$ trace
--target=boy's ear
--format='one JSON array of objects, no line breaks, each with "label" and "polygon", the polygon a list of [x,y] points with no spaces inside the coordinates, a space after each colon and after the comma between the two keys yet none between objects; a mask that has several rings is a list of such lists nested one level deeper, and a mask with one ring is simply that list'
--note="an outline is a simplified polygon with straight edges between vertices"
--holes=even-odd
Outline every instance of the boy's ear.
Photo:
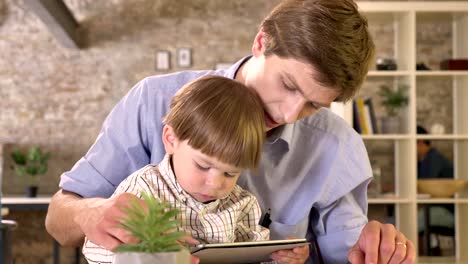
[{"label": "boy's ear", "polygon": [[178,143],[178,139],[174,132],[173,128],[169,125],[166,125],[163,127],[162,140],[165,147],[165,150],[167,154],[172,155],[174,152],[175,148],[176,148]]},{"label": "boy's ear", "polygon": [[254,41],[252,48],[252,54],[256,57],[257,57],[263,54],[265,50],[266,46],[266,40],[267,42],[265,31],[264,33],[263,29],[260,29],[255,38]]}]

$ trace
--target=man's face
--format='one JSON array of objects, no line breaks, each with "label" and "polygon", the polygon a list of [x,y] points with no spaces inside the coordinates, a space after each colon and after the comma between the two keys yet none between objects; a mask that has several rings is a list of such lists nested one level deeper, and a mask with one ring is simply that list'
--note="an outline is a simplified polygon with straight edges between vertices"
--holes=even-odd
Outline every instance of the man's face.
[{"label": "man's face", "polygon": [[295,59],[287,59],[272,55],[265,57],[261,51],[260,54],[254,55],[247,63],[244,76],[245,85],[256,90],[264,103],[265,115],[265,120],[268,131],[281,125],[294,122],[305,117],[312,115],[322,107],[329,107],[330,105],[339,94],[336,90],[322,86],[314,79],[316,72],[312,66]]}]

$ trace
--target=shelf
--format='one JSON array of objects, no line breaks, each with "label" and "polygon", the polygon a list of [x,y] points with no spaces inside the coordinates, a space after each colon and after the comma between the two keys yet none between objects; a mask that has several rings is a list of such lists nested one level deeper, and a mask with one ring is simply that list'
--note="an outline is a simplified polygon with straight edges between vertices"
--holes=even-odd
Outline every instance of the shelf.
[{"label": "shelf", "polygon": [[[418,207],[428,204],[453,204],[455,208],[455,256],[448,258],[418,258],[418,263],[468,263],[468,192],[467,187],[454,198],[437,199],[417,196],[418,162],[417,158],[418,140],[432,140],[432,145],[453,161],[455,179],[468,180],[468,91],[468,70],[439,70],[441,61],[451,58],[468,58],[468,1],[358,1],[359,8],[368,19],[369,29],[376,45],[376,58],[394,59],[398,70],[392,71],[377,71],[374,62],[366,80],[356,98],[371,99],[378,126],[382,117],[386,114],[377,89],[384,84],[393,89],[405,84],[409,99],[408,104],[401,113],[400,130],[404,133],[362,135],[373,167],[381,169],[380,181],[370,185],[369,194],[373,194],[379,189],[384,192],[394,192],[396,196],[390,197],[369,196],[368,203],[375,209],[391,207],[394,213],[392,220],[400,230],[420,248],[418,228]],[[445,134],[417,135],[416,125],[422,125],[429,130],[437,126],[443,129]],[[433,70],[425,71],[416,69],[417,63],[423,63]],[[352,106],[350,116],[353,117]]]},{"label": "shelf", "polygon": [[439,71],[416,71],[416,76],[420,76],[429,77],[434,76],[432,77],[449,76],[447,77],[454,76],[467,76],[468,78],[468,70],[464,71],[452,71],[448,70],[444,71],[441,71],[437,70]]},{"label": "shelf", "polygon": [[404,140],[411,139],[412,137],[411,135],[397,134],[374,134],[372,135],[362,135],[362,138],[365,140]]},{"label": "shelf", "polygon": [[400,204],[409,203],[412,201],[409,199],[400,198],[396,197],[392,198],[383,197],[381,198],[368,198],[368,203],[371,204]]},{"label": "shelf", "polygon": [[49,204],[51,200],[52,197],[48,196],[38,197],[29,198],[31,197],[23,197],[19,196],[17,197],[2,197],[1,200],[1,204],[4,205],[13,205],[32,204]]},{"label": "shelf", "polygon": [[410,74],[410,72],[408,71],[379,71],[373,70],[375,71],[369,71],[367,76],[370,77],[380,77],[397,76],[409,76]]},{"label": "shelf", "polygon": [[428,135],[416,135],[416,138],[419,139],[440,140],[468,140],[468,135],[464,134],[465,135],[445,135],[432,134]]},{"label": "shelf", "polygon": [[361,135],[364,140],[401,140],[418,139],[439,140],[468,140],[468,135],[464,134],[462,135],[440,134],[419,135],[415,134],[414,135],[408,134],[373,134],[371,135]]},{"label": "shelf", "polygon": [[443,264],[462,264],[466,262],[457,261],[455,257],[419,257],[417,261],[418,264],[432,264],[436,263]]},{"label": "shelf", "polygon": [[468,204],[468,198],[429,198],[425,199],[417,199],[417,203],[422,204]]}]

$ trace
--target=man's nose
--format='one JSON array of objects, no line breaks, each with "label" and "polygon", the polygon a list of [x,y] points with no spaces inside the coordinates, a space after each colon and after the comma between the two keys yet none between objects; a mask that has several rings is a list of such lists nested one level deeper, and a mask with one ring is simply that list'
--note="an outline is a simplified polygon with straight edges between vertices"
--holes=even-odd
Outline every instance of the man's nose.
[{"label": "man's nose", "polygon": [[303,110],[305,106],[306,102],[303,98],[298,98],[294,100],[293,100],[287,105],[286,105],[284,110],[283,111],[284,114],[283,119],[284,117],[284,122],[289,123],[293,123],[296,121]]}]

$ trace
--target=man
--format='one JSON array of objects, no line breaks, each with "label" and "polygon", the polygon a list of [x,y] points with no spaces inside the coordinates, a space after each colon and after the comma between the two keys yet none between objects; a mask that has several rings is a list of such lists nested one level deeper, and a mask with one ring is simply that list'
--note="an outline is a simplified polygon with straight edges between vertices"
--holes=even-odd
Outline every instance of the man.
[{"label": "man", "polygon": [[[384,225],[374,221],[367,223],[367,209],[366,190],[372,174],[365,147],[359,135],[326,108],[334,101],[348,101],[362,84],[373,56],[374,46],[367,30],[367,22],[359,13],[353,0],[287,0],[280,3],[263,21],[253,43],[251,56],[242,59],[226,71],[188,71],[169,75],[146,78],[136,85],[108,116],[96,141],[87,154],[70,171],[62,174],[60,189],[51,201],[46,221],[47,230],[63,245],[77,245],[85,235],[95,243],[111,249],[123,242],[132,242],[124,230],[115,229],[116,218],[123,216],[118,207],[127,202],[130,194],[124,194],[108,200],[116,186],[131,173],[149,163],[159,163],[165,154],[161,142],[162,118],[168,110],[171,96],[187,82],[208,74],[216,74],[235,79],[258,93],[263,102],[268,136],[259,170],[242,174],[239,184],[255,194],[264,211],[270,209],[272,222],[269,227],[272,239],[294,236],[311,238],[315,235],[326,263],[345,263],[347,258],[351,263],[413,263],[415,256],[413,243],[391,225]],[[301,263],[300,259],[293,259],[301,249],[273,253],[273,258],[281,262]]]},{"label": "man", "polygon": [[[417,165],[418,179],[439,179],[446,178],[453,179],[454,175],[453,163],[447,159],[444,155],[431,145],[431,141],[424,139],[417,139],[417,153],[418,163]],[[426,241],[438,233],[438,232],[434,230],[439,230],[439,234],[443,231],[447,234],[454,234],[455,218],[454,214],[455,210],[453,204],[434,204],[432,205],[426,205],[423,210],[418,210],[418,231],[421,238],[423,233],[426,237]],[[417,125],[417,134],[428,135],[428,131],[423,126]],[[435,250],[427,248],[426,250],[431,250],[431,254],[434,255],[441,254],[436,252],[440,249],[439,241],[435,239],[437,242]],[[432,230],[432,234],[424,234],[424,232],[428,230]],[[431,247],[434,243],[430,243]],[[430,228],[426,227],[427,224]]]},{"label": "man", "polygon": [[[439,178],[453,178],[453,166],[451,162],[441,153],[435,148],[431,146],[431,141],[427,140],[417,140],[417,146],[418,168],[418,179]],[[421,134],[426,135],[428,134],[427,130],[423,127],[418,125],[417,128],[417,134]]]}]

